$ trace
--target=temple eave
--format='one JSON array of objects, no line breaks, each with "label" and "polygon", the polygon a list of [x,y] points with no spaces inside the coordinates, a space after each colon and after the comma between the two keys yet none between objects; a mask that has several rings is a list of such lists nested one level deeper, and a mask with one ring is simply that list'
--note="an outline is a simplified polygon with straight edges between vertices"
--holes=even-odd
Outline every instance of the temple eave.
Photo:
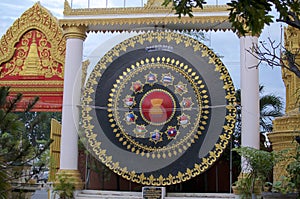
[{"label": "temple eave", "polygon": [[140,31],[158,28],[161,28],[175,30],[203,30],[207,31],[212,30],[216,31],[221,30],[232,30],[232,25],[228,20],[228,16],[195,16],[191,18],[189,17],[181,17],[183,18],[173,17],[137,17],[133,18],[128,18],[130,17],[122,18],[87,18],[85,19],[67,18],[59,20],[60,26],[81,26],[83,25],[87,27],[87,32],[101,32],[112,31],[110,32],[119,31],[134,31],[138,30]]},{"label": "temple eave", "polygon": [[[156,6],[134,7],[126,7],[104,8],[74,8],[76,9],[71,8],[67,1],[65,3],[64,13],[64,16],[85,16],[90,15],[88,16],[94,15],[98,16],[99,15],[110,15],[118,13],[118,15],[142,14],[155,14],[162,13],[166,14],[167,13],[171,14],[175,16],[175,12],[170,6],[166,7],[162,6]],[[208,12],[213,13],[228,12],[228,11],[230,7],[226,5],[205,5],[204,4],[203,9],[199,8],[193,8],[193,14],[198,13],[203,13]]]}]

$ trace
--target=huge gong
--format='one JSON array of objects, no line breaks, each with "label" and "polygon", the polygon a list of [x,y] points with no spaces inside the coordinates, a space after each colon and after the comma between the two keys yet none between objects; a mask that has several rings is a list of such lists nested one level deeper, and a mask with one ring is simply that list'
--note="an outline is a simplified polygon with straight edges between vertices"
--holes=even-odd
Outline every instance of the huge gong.
[{"label": "huge gong", "polygon": [[124,41],[114,47],[101,58],[90,75],[85,87],[82,106],[82,121],[86,139],[91,153],[117,174],[131,181],[148,185],[169,185],[183,182],[204,172],[213,164],[226,148],[234,128],[236,111],[234,107],[235,97],[233,84],[227,70],[218,57],[208,48],[198,41],[184,35],[172,32],[153,32],[135,36]]}]

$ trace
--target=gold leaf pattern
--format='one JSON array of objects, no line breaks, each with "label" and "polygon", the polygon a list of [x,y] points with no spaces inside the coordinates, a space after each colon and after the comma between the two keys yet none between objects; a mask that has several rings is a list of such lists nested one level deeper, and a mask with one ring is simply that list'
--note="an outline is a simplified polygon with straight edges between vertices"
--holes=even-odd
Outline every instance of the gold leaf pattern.
[{"label": "gold leaf pattern", "polygon": [[66,44],[65,39],[63,36],[63,32],[58,23],[58,20],[48,12],[48,10],[41,6],[40,3],[35,3],[34,6],[29,9],[22,14],[20,18],[18,18],[2,37],[0,41],[0,65],[5,62],[9,61],[13,56],[15,51],[14,46],[18,42],[20,37],[24,34],[30,30],[35,29],[40,31],[44,33],[53,48],[50,49],[52,57],[59,63],[64,64],[65,58],[65,52]]},{"label": "gold leaf pattern", "polygon": [[[170,174],[166,177],[160,176],[156,177],[152,175],[148,177],[143,173],[138,174],[134,171],[128,171],[127,167],[120,167],[119,164],[114,163],[111,156],[106,157],[106,150],[101,149],[100,147],[96,148],[94,146],[93,150],[100,160],[108,167],[126,179],[146,185],[163,186],[174,184],[185,181],[203,172],[211,166],[221,154],[227,145],[234,127],[236,110],[232,104],[235,104],[234,89],[230,77],[225,67],[220,67],[220,63],[218,57],[210,57],[214,54],[209,49],[199,45],[199,42],[192,40],[178,34],[170,32],[157,32],[154,34],[150,33],[131,38],[125,41],[120,45],[118,45],[112,50],[121,49],[120,46],[133,45],[132,40],[139,44],[145,41],[160,40],[173,41],[176,43],[183,43],[188,46],[193,47],[195,53],[202,53],[202,56],[209,56],[215,66],[220,75],[225,77],[222,80],[226,86],[225,93],[226,91],[226,99],[229,105],[226,106],[227,111],[229,116],[225,117],[227,124],[223,126],[223,131],[218,142],[216,143],[214,148],[209,153],[207,157],[202,158],[200,162],[194,165],[194,168],[187,168],[186,173],[179,172],[175,175]],[[96,138],[91,129],[92,128],[85,128],[90,125],[91,118],[89,114],[91,110],[86,108],[91,103],[90,99],[91,97],[88,92],[84,92],[83,108],[82,113],[83,120],[85,124],[84,127],[86,130],[86,136],[89,137],[89,141],[90,145],[96,142],[95,138]],[[102,64],[102,68],[99,68],[98,73],[91,73],[91,79],[100,77],[102,72],[106,69]],[[110,57],[105,56],[101,59],[108,61],[104,64],[107,64],[113,60],[116,53],[111,53]],[[137,154],[141,153],[142,154],[150,157],[149,153],[145,154],[142,150],[133,148],[132,146],[131,151]],[[162,158],[167,158],[167,156],[171,157],[172,153],[169,151],[161,154]],[[166,63],[170,62],[175,64],[176,60],[171,60],[168,58],[162,58]],[[207,109],[202,110],[202,114],[207,115],[211,112]],[[173,153],[180,153],[180,147],[178,151],[174,149]],[[202,130],[206,129],[203,125],[198,127]],[[181,147],[186,150],[189,145]],[[139,68],[139,62],[134,65]],[[96,82],[90,82],[91,86]],[[203,106],[208,108],[208,104]],[[202,135],[200,130],[198,134]],[[121,141],[124,140],[120,136]],[[131,69],[135,68],[132,65]],[[186,70],[190,67],[186,67]],[[119,166],[119,168],[115,167]]]}]

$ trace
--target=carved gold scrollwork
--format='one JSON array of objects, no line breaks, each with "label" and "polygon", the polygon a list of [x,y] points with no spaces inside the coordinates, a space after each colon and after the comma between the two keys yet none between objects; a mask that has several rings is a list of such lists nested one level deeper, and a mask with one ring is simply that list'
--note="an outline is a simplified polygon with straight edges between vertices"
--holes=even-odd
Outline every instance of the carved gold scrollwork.
[{"label": "carved gold scrollwork", "polygon": [[[67,26],[93,26],[99,25],[111,27],[115,25],[118,27],[126,25],[131,25],[148,26],[152,24],[176,25],[191,24],[203,24],[207,23],[224,24],[228,24],[218,28],[213,25],[209,27],[205,26],[204,28],[199,26],[200,29],[211,30],[225,30],[232,29],[228,21],[228,14],[218,14],[228,12],[228,6],[224,5],[217,6],[211,5],[204,6],[204,9],[199,8],[195,8],[192,10],[196,13],[211,13],[211,15],[209,16],[205,14],[201,16],[196,16],[192,17],[184,16],[179,19],[178,17],[170,15],[165,17],[156,17],[159,13],[164,15],[167,13],[176,14],[169,5],[168,7],[161,6],[161,0],[151,0],[143,7],[117,8],[94,8],[72,9],[68,2],[65,0],[64,9],[64,16],[92,16],[94,17],[74,18],[69,18],[61,19],[59,22],[62,27]],[[115,28],[109,29],[110,28],[101,31],[125,31],[121,28]],[[153,15],[150,17],[136,17],[139,15],[143,15],[148,14]],[[120,16],[118,18],[110,17],[116,15]]]},{"label": "carved gold scrollwork", "polygon": [[[10,60],[14,56],[15,50],[15,44],[19,42],[21,37],[28,32],[32,30],[36,30],[40,31],[40,34],[45,34],[45,39],[41,41],[40,46],[46,45],[46,41],[50,43],[51,47],[47,53],[50,53],[53,60],[52,64],[63,64],[65,57],[65,39],[63,35],[62,29],[59,27],[58,20],[48,12],[48,10],[41,6],[40,3],[36,3],[33,7],[24,12],[13,24],[2,37],[0,41],[0,65]],[[24,39],[22,46],[26,46],[26,42],[29,40]],[[26,55],[20,52],[19,57]],[[11,68],[12,66],[8,63],[6,67]],[[20,65],[20,61],[15,64]],[[28,50],[24,48],[24,52]],[[44,54],[43,56],[48,56]]]},{"label": "carved gold scrollwork", "polygon": [[42,76],[46,78],[52,78],[53,76],[57,76],[62,79],[63,77],[63,65],[52,58],[51,53],[51,43],[47,39],[45,35],[41,31],[35,30],[30,30],[23,35],[20,40],[16,45],[15,50],[15,55],[10,61],[5,63],[0,75],[0,77],[4,77],[8,75],[13,76]]}]

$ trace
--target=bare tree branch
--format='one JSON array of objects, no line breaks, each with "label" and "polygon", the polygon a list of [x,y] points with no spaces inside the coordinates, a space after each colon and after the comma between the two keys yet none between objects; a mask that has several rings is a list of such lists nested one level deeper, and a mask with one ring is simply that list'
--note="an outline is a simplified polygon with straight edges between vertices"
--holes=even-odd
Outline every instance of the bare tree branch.
[{"label": "bare tree branch", "polygon": [[300,29],[300,21],[297,14],[295,12],[289,11],[288,14],[288,16],[283,18],[284,19],[276,19],[277,22],[282,22],[287,24],[298,29]]},{"label": "bare tree branch", "polygon": [[[260,46],[258,45],[254,45],[252,49],[247,51],[260,61],[259,62],[257,66],[251,66],[254,67],[258,67],[261,63],[265,63],[269,66],[273,68],[276,67],[281,67],[286,69],[290,71],[300,78],[300,65],[296,62],[296,58],[299,54],[300,53],[300,49],[299,48],[296,52],[292,52],[288,50],[281,45],[281,43],[277,44],[269,38],[268,39],[268,43],[262,42],[260,42]],[[281,50],[281,55],[277,52]]]}]

